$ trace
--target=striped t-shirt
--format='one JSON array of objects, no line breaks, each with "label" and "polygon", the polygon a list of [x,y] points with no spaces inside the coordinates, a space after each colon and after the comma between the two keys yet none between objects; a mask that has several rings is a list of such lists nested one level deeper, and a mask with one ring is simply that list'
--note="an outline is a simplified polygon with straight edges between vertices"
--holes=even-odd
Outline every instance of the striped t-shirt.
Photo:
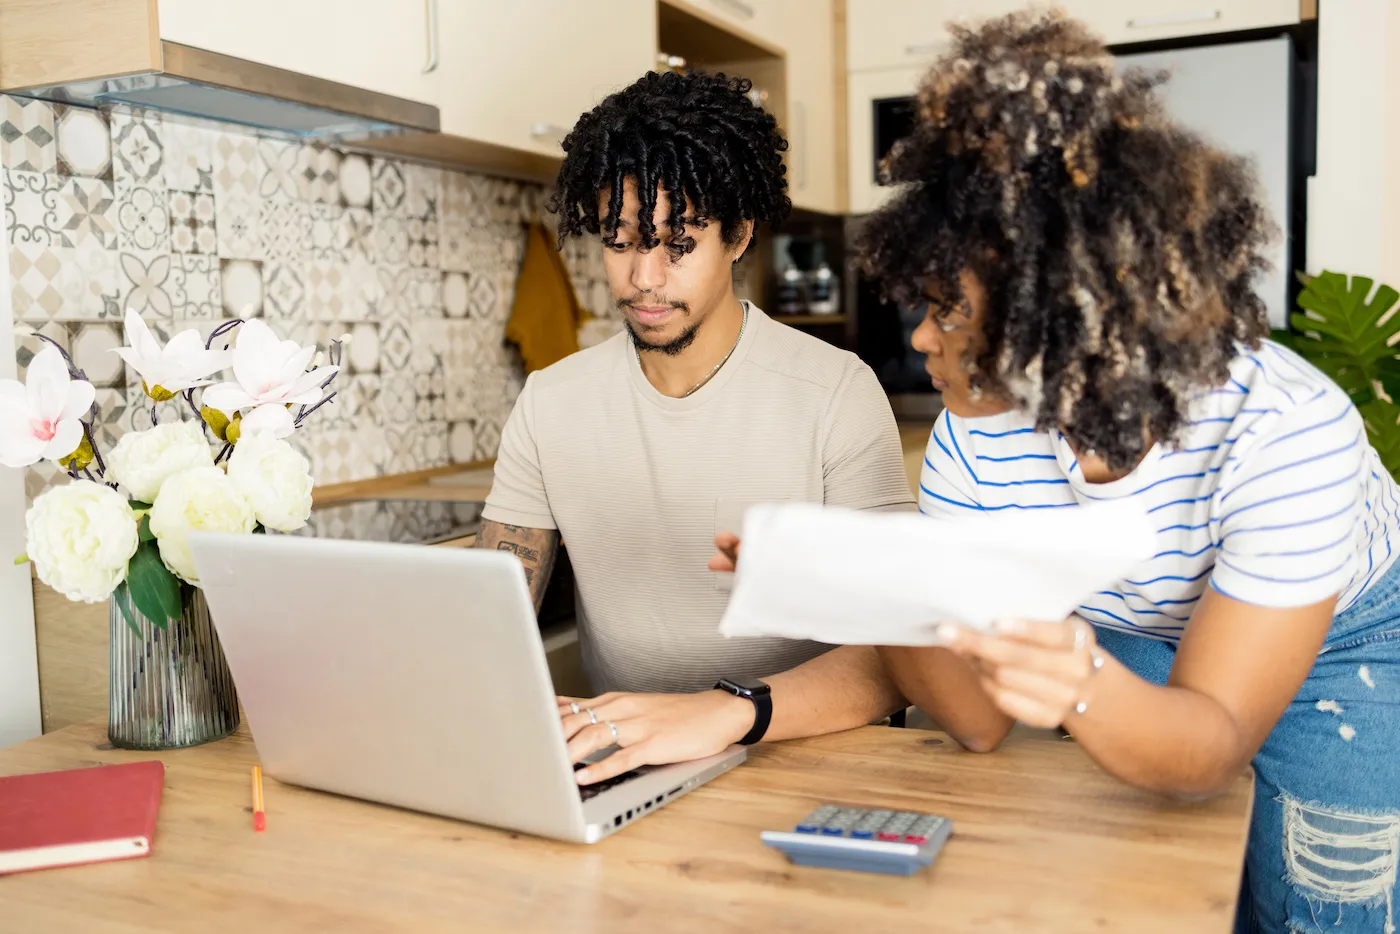
[{"label": "striped t-shirt", "polygon": [[1021,412],[968,420],[944,411],[935,425],[921,473],[920,510],[929,515],[946,516],[1007,509],[1054,509],[1101,499],[1138,498],[1157,528],[1157,553],[1113,587],[1085,598],[1079,614],[1096,625],[1177,642],[1207,585],[1236,600],[1268,607],[1305,606],[1338,594],[1337,612],[1350,607],[1389,567],[1400,548],[1400,493],[1369,443],[1360,414],[1336,384],[1294,353],[1267,341],[1256,351],[1243,350],[1232,364],[1229,383],[1194,399],[1187,429],[1178,448],[1153,447],[1131,474],[1110,483],[1086,483],[1070,446],[1059,432],[1038,432]]}]

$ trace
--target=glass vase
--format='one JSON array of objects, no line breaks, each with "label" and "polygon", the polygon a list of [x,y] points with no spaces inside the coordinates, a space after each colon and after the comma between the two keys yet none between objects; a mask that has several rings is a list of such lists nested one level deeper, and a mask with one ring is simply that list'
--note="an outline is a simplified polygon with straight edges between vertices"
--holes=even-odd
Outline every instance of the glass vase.
[{"label": "glass vase", "polygon": [[239,726],[239,707],[234,684],[202,590],[181,584],[182,613],[163,628],[155,626],[130,600],[126,604],[133,622],[129,623],[116,594],[109,602],[110,638],[109,740],[114,746],[133,749],[170,749],[197,745],[229,736]]}]

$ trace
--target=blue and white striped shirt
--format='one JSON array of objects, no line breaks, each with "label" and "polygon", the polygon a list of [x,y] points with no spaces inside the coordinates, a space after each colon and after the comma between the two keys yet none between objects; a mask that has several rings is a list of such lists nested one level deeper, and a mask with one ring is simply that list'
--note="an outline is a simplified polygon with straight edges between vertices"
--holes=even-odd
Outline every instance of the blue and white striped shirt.
[{"label": "blue and white striped shirt", "polygon": [[921,474],[920,510],[928,515],[948,516],[1007,509],[1053,509],[1105,498],[1138,497],[1157,526],[1157,553],[1115,586],[1088,597],[1078,612],[1096,625],[1176,642],[1207,585],[1237,600],[1268,607],[1304,606],[1338,593],[1337,612],[1347,609],[1388,569],[1400,547],[1400,492],[1368,441],[1360,414],[1336,384],[1294,353],[1266,340],[1258,351],[1244,350],[1232,364],[1228,384],[1196,398],[1179,448],[1154,447],[1128,476],[1103,484],[1085,482],[1071,447],[1058,432],[1035,432],[1031,420],[1019,412],[968,420],[944,411],[935,425]]}]

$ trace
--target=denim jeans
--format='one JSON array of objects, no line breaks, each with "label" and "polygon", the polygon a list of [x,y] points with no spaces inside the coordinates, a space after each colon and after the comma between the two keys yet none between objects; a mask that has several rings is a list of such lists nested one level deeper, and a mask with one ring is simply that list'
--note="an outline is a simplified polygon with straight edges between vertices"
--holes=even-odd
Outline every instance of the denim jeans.
[{"label": "denim jeans", "polygon": [[[1256,779],[1254,806],[1236,934],[1294,934],[1299,931],[1338,934],[1379,934],[1396,931],[1397,855],[1400,851],[1400,563],[1398,559],[1355,605],[1336,616],[1313,669],[1253,761]],[[1161,641],[1099,629],[1100,644],[1139,676],[1158,684],[1165,683],[1174,659],[1175,647]]]}]

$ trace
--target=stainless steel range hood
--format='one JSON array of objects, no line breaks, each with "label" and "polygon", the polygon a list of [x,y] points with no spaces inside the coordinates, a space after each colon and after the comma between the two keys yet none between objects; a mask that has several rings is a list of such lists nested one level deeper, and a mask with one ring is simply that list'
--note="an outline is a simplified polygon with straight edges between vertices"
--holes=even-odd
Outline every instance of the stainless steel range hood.
[{"label": "stainless steel range hood", "polygon": [[11,90],[5,93],[93,107],[122,106],[241,125],[266,133],[305,139],[350,140],[367,139],[406,132],[438,132],[440,124],[437,107],[167,41],[159,40],[159,68],[139,73]]}]

